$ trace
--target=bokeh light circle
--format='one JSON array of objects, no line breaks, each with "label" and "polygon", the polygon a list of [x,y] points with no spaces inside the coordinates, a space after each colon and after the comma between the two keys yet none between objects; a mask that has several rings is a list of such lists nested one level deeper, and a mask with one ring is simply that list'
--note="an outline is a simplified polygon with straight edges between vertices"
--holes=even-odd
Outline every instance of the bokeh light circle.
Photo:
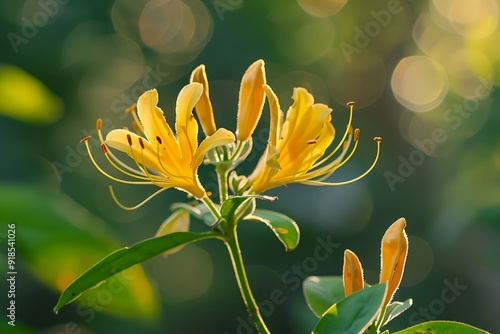
[{"label": "bokeh light circle", "polygon": [[316,17],[325,17],[333,15],[339,12],[344,6],[347,2],[347,0],[297,0],[298,3],[303,10],[309,14]]},{"label": "bokeh light circle", "polygon": [[428,111],[437,107],[444,99],[448,91],[449,86],[447,76],[443,66],[431,58],[426,56],[411,56],[403,59],[399,62],[394,71],[391,80],[391,87],[397,101],[407,108],[413,111],[418,112]]},{"label": "bokeh light circle", "polygon": [[436,23],[445,29],[450,30],[465,37],[472,39],[480,39],[489,36],[496,28],[498,24],[498,3],[494,0],[431,0],[431,4],[430,9],[432,16]]}]

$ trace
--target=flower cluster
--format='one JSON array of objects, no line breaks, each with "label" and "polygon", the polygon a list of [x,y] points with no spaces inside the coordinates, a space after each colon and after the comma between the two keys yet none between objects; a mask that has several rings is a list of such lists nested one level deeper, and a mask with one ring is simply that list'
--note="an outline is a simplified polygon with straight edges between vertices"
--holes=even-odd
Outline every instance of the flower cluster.
[{"label": "flower cluster", "polygon": [[[135,209],[166,189],[175,188],[186,192],[198,199],[209,197],[198,179],[198,169],[203,161],[215,164],[226,164],[228,173],[246,157],[251,149],[252,135],[259,121],[266,98],[269,105],[270,119],[268,144],[255,169],[249,176],[239,176],[233,171],[229,177],[234,181],[229,185],[235,194],[260,194],[272,188],[293,183],[301,183],[311,185],[340,185],[353,182],[365,176],[375,165],[379,155],[381,138],[375,137],[377,144],[376,158],[367,171],[355,179],[339,183],[326,182],[327,178],[350,159],[357,147],[360,133],[360,129],[353,129],[351,123],[355,102],[349,102],[350,117],[346,129],[335,147],[331,148],[335,138],[335,129],[331,122],[333,110],[323,103],[315,103],[312,95],[305,88],[294,88],[293,102],[285,117],[275,93],[266,82],[264,61],[258,60],[247,69],[241,81],[237,117],[237,128],[235,133],[223,128],[217,128],[209,92],[209,82],[203,65],[198,66],[192,73],[189,84],[182,88],[177,98],[176,107],[175,133],[168,124],[163,112],[158,106],[158,94],[155,89],[147,91],[139,97],[137,104],[128,109],[134,119],[134,131],[123,129],[112,130],[104,137],[101,131],[102,123],[99,118],[96,125],[104,155],[111,165],[128,178],[119,178],[107,172],[95,160],[88,143],[89,137],[83,139],[88,149],[90,158],[98,170],[113,181],[129,184],[154,184],[160,189],[138,205],[129,208],[119,202],[110,186],[111,193],[116,202],[124,209]],[[126,153],[132,160],[132,165],[123,161],[113,154],[110,148]],[[193,113],[194,109],[206,137],[198,143],[198,123]]]}]

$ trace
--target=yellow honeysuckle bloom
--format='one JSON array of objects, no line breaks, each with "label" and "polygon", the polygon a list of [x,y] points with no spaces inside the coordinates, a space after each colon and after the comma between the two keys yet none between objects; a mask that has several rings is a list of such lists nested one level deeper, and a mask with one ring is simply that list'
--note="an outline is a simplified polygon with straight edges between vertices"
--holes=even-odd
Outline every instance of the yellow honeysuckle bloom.
[{"label": "yellow honeysuckle bloom", "polygon": [[[240,86],[237,119],[237,139],[242,142],[249,140],[260,118],[265,100],[265,95],[263,85],[266,84],[265,69],[265,65],[263,60],[257,60],[247,68],[242,78]],[[206,135],[210,135],[215,132],[216,128],[213,114],[213,110],[209,95],[209,90],[208,81],[204,65],[199,65],[191,74],[190,82],[197,82],[202,84],[204,88],[202,96],[196,105],[196,111],[203,129]]]},{"label": "yellow honeysuckle bloom", "polygon": [[[155,89],[147,91],[139,97],[137,104],[137,115],[133,112],[136,127],[142,132],[143,136],[124,129],[111,130],[104,141],[101,131],[102,122],[98,119],[97,128],[101,142],[101,147],[106,157],[112,166],[122,173],[139,181],[122,180],[107,173],[97,164],[90,151],[88,137],[82,140],[86,145],[92,161],[100,172],[114,181],[129,184],[153,184],[161,188],[139,205],[132,207],[125,207],[118,202],[111,188],[112,195],[116,202],[124,209],[135,209],[143,204],[160,192],[170,188],[175,188],[188,192],[198,199],[203,198],[206,194],[198,179],[197,170],[203,159],[206,152],[213,148],[234,142],[235,138],[234,134],[225,129],[221,128],[206,138],[198,145],[198,125],[192,113],[193,109],[203,93],[203,85],[199,83],[192,83],[185,86],[179,93],[176,104],[176,136],[166,121],[162,110],[157,107],[158,95]],[[108,147],[124,152],[134,160],[134,166],[130,166],[121,161],[110,151]]]},{"label": "yellow honeysuckle bloom", "polygon": [[343,281],[345,296],[346,297],[359,290],[363,290],[364,286],[363,270],[359,260],[355,253],[347,249],[344,253],[343,277]]},{"label": "yellow honeysuckle bloom", "polygon": [[[332,173],[346,163],[354,153],[358,144],[359,134],[359,129],[353,130],[351,125],[354,102],[347,103],[350,108],[350,116],[346,131],[336,148],[329,153],[326,153],[335,137],[335,129],[330,122],[332,110],[326,104],[315,103],[312,95],[303,88],[295,88],[293,96],[294,102],[287,112],[285,121],[277,97],[269,86],[263,85],[264,90],[270,105],[270,131],[267,150],[263,154],[254,171],[248,178],[247,191],[251,193],[261,193],[269,189],[291,183],[301,183],[311,185],[343,185],[359,180],[371,171],[379,158],[381,137],[373,138],[377,143],[377,154],[372,166],[360,176],[350,181],[336,183],[324,182]],[[347,151],[353,139],[355,145],[346,158]],[[332,157],[342,148],[340,153],[336,158]]]},{"label": "yellow honeysuckle bloom", "polygon": [[382,239],[381,254],[381,264],[380,283],[387,282],[388,286],[384,301],[384,305],[388,304],[392,298],[401,281],[404,269],[408,248],[408,241],[406,233],[404,229],[406,226],[406,221],[404,218],[400,218],[388,228]]}]

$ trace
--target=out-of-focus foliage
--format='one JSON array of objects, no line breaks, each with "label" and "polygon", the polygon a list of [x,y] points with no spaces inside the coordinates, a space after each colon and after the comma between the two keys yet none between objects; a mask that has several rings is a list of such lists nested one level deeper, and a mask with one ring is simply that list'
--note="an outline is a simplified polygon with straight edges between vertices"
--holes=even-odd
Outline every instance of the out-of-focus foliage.
[{"label": "out-of-focus foliage", "polygon": [[[36,187],[22,186],[0,186],[0,221],[16,224],[16,248],[17,258],[23,261],[35,277],[60,293],[74,280],[103,257],[119,248],[119,244],[110,237],[102,221],[94,217],[86,210],[63,194],[55,195]],[[141,319],[151,319],[157,316],[159,309],[159,303],[154,290],[141,267],[135,266],[113,277],[87,292],[80,300],[82,312],[96,308],[125,317],[133,317]]]}]

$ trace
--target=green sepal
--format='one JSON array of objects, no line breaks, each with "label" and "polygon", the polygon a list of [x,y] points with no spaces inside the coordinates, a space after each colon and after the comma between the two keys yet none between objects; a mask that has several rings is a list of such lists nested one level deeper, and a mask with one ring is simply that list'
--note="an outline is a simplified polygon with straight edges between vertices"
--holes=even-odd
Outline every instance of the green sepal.
[{"label": "green sepal", "polygon": [[413,334],[417,333],[428,334],[436,334],[434,333],[443,334],[479,334],[490,333],[480,329],[463,323],[451,321],[429,321],[405,329],[392,334]]},{"label": "green sepal", "polygon": [[387,288],[387,283],[385,282],[358,291],[352,294],[333,305],[323,314],[312,333],[315,334],[340,333],[363,333],[372,323],[381,311],[384,298]]},{"label": "green sepal", "polygon": [[303,283],[303,292],[306,302],[309,307],[318,318],[323,314],[334,304],[345,298],[343,283],[343,280],[341,276],[310,276],[305,279]]},{"label": "green sepal", "polygon": [[401,314],[412,306],[413,302],[414,301],[410,298],[403,302],[396,301],[392,302],[387,305],[383,320],[382,321],[382,325],[380,326],[384,326],[397,316]]},{"label": "green sepal", "polygon": [[168,250],[193,242],[211,238],[221,238],[220,233],[212,232],[201,233],[183,232],[177,232],[162,236],[148,239],[135,244],[129,248],[128,247],[122,248],[112,253],[90,268],[68,286],[62,293],[53,312],[57,314],[62,307],[78,298],[84,291],[97,286],[105,282],[105,280],[122,271],[134,265],[145,261]]},{"label": "green sepal", "polygon": [[272,230],[279,240],[285,247],[286,252],[291,251],[296,248],[299,243],[300,239],[300,231],[295,221],[289,217],[277,212],[272,211],[268,210],[257,209],[253,214],[247,216],[243,219],[248,220],[252,220],[264,223]]}]

